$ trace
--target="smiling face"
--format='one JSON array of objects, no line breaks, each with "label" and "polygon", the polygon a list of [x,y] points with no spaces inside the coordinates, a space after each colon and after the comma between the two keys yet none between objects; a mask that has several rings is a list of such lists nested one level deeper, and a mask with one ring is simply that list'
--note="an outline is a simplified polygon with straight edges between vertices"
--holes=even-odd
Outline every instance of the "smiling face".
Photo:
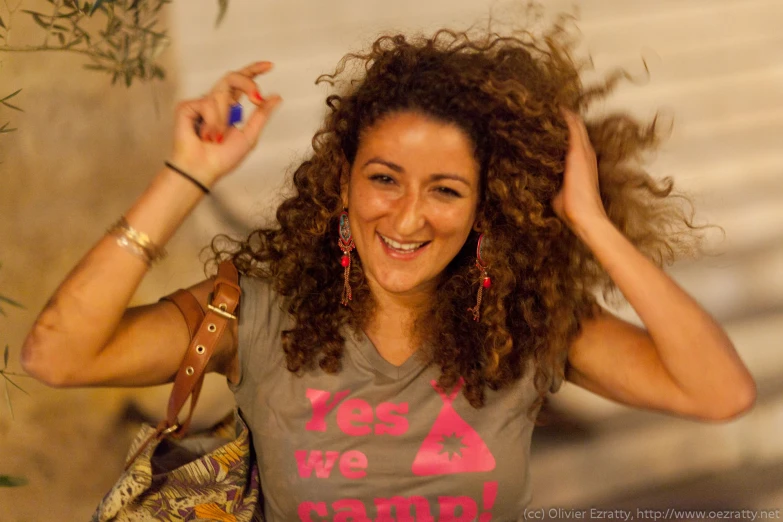
[{"label": "smiling face", "polygon": [[433,290],[441,273],[462,248],[475,221],[479,190],[479,167],[474,157],[472,141],[459,127],[413,112],[402,112],[388,115],[363,132],[352,168],[349,182],[343,191],[343,203],[348,208],[350,224],[356,246],[372,291],[400,295],[428,294]]}]

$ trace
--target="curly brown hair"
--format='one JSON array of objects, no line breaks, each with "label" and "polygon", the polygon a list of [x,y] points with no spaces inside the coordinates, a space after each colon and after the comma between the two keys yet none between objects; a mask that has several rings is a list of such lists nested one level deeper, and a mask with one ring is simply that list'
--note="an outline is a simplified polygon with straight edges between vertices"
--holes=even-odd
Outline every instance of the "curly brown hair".
[{"label": "curly brown hair", "polygon": [[[343,283],[337,239],[338,217],[342,210],[341,185],[349,175],[363,131],[391,113],[412,110],[441,122],[457,124],[472,140],[480,167],[481,187],[477,216],[487,241],[482,253],[491,267],[492,287],[484,296],[479,323],[466,311],[474,304],[480,275],[475,265],[475,231],[441,276],[430,309],[415,322],[414,333],[427,360],[441,368],[439,384],[448,389],[462,376],[465,396],[473,407],[483,406],[486,386],[495,391],[520,378],[531,360],[535,366],[534,384],[540,395],[528,411],[531,416],[542,403],[555,378],[564,378],[564,363],[570,341],[578,334],[580,320],[594,316],[597,310],[596,289],[611,293],[614,284],[589,250],[554,213],[550,202],[562,185],[569,133],[560,107],[584,114],[591,103],[608,95],[626,74],[615,70],[594,86],[584,87],[579,75],[589,64],[573,59],[574,41],[561,19],[537,36],[525,30],[502,36],[489,30],[460,32],[441,30],[430,37],[389,35],[378,38],[367,52],[345,56],[333,74],[318,77],[339,90],[325,100],[329,110],[323,124],[312,140],[313,153],[292,174],[292,194],[278,206],[275,225],[256,230],[227,249],[220,239],[211,247],[218,257],[230,255],[243,273],[269,279],[275,290],[285,297],[295,325],[281,335],[289,371],[298,372],[317,366],[330,373],[339,372],[344,343],[341,327],[361,328],[373,314],[373,301],[359,258],[352,264],[350,279],[355,295],[348,308],[339,305]],[[660,266],[698,250],[698,229],[682,202],[688,197],[674,194],[672,179],[654,180],[640,167],[645,153],[654,150],[661,139],[655,121],[643,124],[626,114],[614,113],[586,121],[589,136],[597,155],[601,196],[609,218],[638,249]]]}]

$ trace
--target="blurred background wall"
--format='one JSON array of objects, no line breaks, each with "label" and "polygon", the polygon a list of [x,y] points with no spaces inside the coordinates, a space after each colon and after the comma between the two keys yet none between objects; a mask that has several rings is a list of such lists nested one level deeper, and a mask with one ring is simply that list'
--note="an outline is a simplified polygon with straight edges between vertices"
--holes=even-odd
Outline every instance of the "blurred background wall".
[{"label": "blurred background wall", "polygon": [[[711,235],[710,248],[717,256],[673,266],[669,272],[722,322],[758,382],[759,396],[755,410],[730,424],[703,424],[618,406],[567,384],[552,400],[553,423],[535,432],[532,459],[535,507],[783,509],[783,245],[783,2],[772,0],[594,0],[579,2],[552,1],[545,6],[549,15],[578,6],[584,53],[591,53],[598,74],[619,66],[644,79],[643,59],[650,69],[649,81],[621,86],[604,108],[621,107],[648,119],[659,110],[674,120],[672,135],[649,170],[657,176],[672,176],[697,202],[697,218],[723,226],[726,236]],[[216,1],[177,1],[165,12],[173,43],[163,58],[168,75],[164,82],[112,88],[106,76],[81,70],[81,58],[60,53],[0,53],[0,95],[24,88],[15,100],[26,112],[0,115],[20,130],[0,136],[0,263],[0,292],[25,304],[26,310],[6,309],[8,317],[0,319],[0,343],[11,346],[11,369],[19,371],[18,350],[38,311],[70,268],[141,191],[168,155],[173,107],[178,99],[199,96],[223,73],[261,58],[275,62],[275,70],[260,81],[262,93],[279,92],[285,99],[251,158],[204,201],[169,244],[170,258],[149,273],[133,303],[149,302],[203,276],[198,252],[216,232],[242,232],[269,214],[290,165],[308,152],[310,139],[323,114],[327,87],[313,85],[318,74],[330,72],[343,53],[360,49],[384,31],[427,32],[445,26],[460,28],[485,21],[491,7],[498,21],[523,20],[523,3],[476,0],[382,1],[376,0],[308,0],[231,2],[223,25],[215,29]],[[136,425],[131,410],[153,415],[161,411],[168,390],[50,390],[27,379],[18,379],[30,396],[11,390],[16,419],[0,409],[0,474],[24,475],[30,483],[22,488],[0,489],[0,521],[84,520],[116,478]],[[224,383],[211,380],[209,401],[201,404],[204,423],[231,405]],[[36,34],[19,16],[12,34],[19,44]],[[620,309],[621,316],[636,321],[632,310]]]}]

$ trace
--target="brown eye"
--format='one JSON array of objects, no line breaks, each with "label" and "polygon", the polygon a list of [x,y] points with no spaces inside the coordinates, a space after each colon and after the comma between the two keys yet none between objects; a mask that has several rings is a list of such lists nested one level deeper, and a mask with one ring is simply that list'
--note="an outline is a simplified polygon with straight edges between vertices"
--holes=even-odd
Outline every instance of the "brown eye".
[{"label": "brown eye", "polygon": [[462,195],[453,189],[452,189],[448,187],[437,187],[436,190],[438,193],[451,197],[458,198],[462,197]]},{"label": "brown eye", "polygon": [[374,175],[372,175],[369,179],[373,181],[377,181],[378,183],[385,184],[390,184],[394,182],[393,178],[387,175],[383,174],[378,174]]}]

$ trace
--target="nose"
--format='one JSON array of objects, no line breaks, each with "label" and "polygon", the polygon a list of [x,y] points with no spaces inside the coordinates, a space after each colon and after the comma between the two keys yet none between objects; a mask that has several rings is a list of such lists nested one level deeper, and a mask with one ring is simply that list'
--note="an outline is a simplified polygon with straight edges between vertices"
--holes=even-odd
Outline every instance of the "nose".
[{"label": "nose", "polygon": [[425,226],[426,221],[424,203],[419,195],[413,191],[408,191],[403,198],[399,198],[394,219],[394,224],[395,232],[399,235],[399,239],[411,238]]}]

